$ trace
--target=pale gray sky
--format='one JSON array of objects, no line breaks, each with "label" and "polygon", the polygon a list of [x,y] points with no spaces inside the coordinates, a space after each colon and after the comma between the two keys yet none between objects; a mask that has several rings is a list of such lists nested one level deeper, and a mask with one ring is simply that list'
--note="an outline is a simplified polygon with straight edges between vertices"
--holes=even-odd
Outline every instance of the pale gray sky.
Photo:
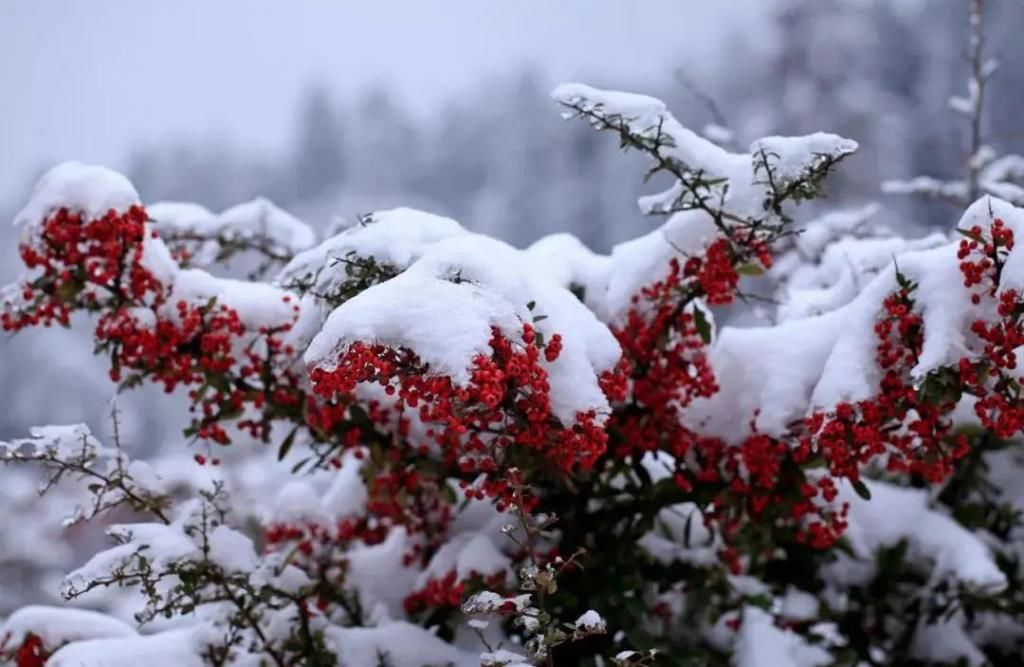
[{"label": "pale gray sky", "polygon": [[375,83],[389,85],[418,113],[431,113],[444,100],[486,77],[529,62],[559,81],[595,75],[627,87],[666,77],[677,64],[706,67],[721,47],[752,22],[765,2],[744,0],[344,0],[333,1],[189,0],[142,2],[135,0],[2,0],[0,8],[0,202],[22,194],[34,169],[68,158],[120,167],[133,144],[188,137],[229,140],[257,151],[275,151],[287,139],[297,95],[312,82],[326,82],[342,95]]}]

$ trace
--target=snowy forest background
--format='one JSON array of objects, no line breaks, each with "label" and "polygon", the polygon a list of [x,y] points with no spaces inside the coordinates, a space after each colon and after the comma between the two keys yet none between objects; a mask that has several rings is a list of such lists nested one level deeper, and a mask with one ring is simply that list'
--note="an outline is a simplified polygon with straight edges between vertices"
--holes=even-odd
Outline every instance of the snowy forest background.
[{"label": "snowy forest background", "polygon": [[[402,204],[452,216],[474,230],[486,232],[521,246],[550,231],[567,230],[599,252],[648,228],[634,203],[642,161],[638,155],[621,156],[615,142],[579,124],[563,124],[548,97],[552,82],[542,70],[510,68],[480,81],[477,87],[449,100],[440,112],[426,118],[410,112],[386,87],[369,87],[360,95],[338,94],[328,80],[314,83],[296,103],[291,146],[284,158],[255,159],[243,146],[205,141],[171,143],[145,138],[121,165],[146,202],[185,199],[218,210],[261,194],[321,230],[337,217]],[[944,178],[961,172],[965,141],[962,125],[946,104],[950,96],[964,92],[966,3],[960,0],[913,2],[850,0],[776,0],[754,29],[722,35],[719,46],[694,63],[651,62],[649,82],[605,80],[599,72],[580,72],[596,85],[640,89],[665,100],[687,126],[727,126],[739,146],[768,133],[803,134],[823,128],[860,141],[861,150],[830,186],[830,205],[855,206],[885,199],[879,185],[887,179],[920,174]],[[20,434],[36,424],[86,421],[102,432],[114,388],[107,379],[102,358],[92,357],[88,329],[17,337],[0,347],[0,384],[9,395],[0,405],[0,434]],[[986,94],[986,141],[1000,153],[1024,153],[1024,41],[1019,39],[1024,4],[1002,0],[990,3],[987,41],[1001,65],[998,81]],[[140,391],[125,398],[123,436],[142,452],[181,437],[179,422],[164,419],[164,396]],[[918,199],[889,197],[880,213],[891,226],[917,236],[932,227],[948,228],[960,212]],[[0,284],[15,276],[16,232],[0,224]],[[9,221],[36,175],[27,173],[24,182],[3,184],[17,195],[0,206]]]}]

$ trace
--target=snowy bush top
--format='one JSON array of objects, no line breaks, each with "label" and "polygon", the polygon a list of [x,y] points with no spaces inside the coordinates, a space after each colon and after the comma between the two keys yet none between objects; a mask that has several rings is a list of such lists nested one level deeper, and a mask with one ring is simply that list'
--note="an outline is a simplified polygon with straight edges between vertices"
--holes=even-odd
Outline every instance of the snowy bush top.
[{"label": "snowy bush top", "polygon": [[[121,391],[152,383],[189,406],[183,443],[146,462],[127,455],[115,417],[113,442],[105,446],[85,426],[47,427],[0,445],[0,462],[20,466],[67,507],[69,526],[102,520],[113,546],[78,559],[63,580],[61,595],[98,611],[36,605],[15,611],[0,625],[0,659],[19,665],[424,665],[674,664],[679,657],[709,664],[772,665],[878,664],[893,659],[980,661],[1020,649],[1019,510],[997,502],[994,491],[1016,477],[980,477],[992,461],[1012,470],[1024,418],[1016,360],[1024,339],[1024,258],[1013,240],[1024,233],[1024,211],[988,195],[968,207],[954,230],[910,241],[891,238],[875,206],[817,217],[800,236],[797,205],[821,194],[827,176],[857,145],[831,134],[758,139],[746,153],[731,153],[682,126],[657,99],[570,84],[553,92],[560,107],[644,155],[673,185],[639,204],[661,224],[601,256],[567,234],[548,235],[523,250],[466,229],[453,220],[409,209],[375,212],[317,244],[309,227],[262,199],[215,214],[195,205],[169,202],[145,208],[126,179],[102,168],[66,163],[46,173],[18,219],[25,273],[3,292],[0,322],[7,332],[71,322],[73,313],[91,312],[96,347]],[[723,323],[760,277],[783,300],[758,327]],[[250,280],[223,277],[218,264],[257,258]]]}]

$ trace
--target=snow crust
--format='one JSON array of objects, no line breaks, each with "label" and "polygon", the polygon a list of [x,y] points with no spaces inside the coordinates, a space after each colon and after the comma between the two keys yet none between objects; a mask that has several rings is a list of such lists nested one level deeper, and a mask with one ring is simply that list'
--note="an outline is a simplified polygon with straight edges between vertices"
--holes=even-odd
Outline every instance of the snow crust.
[{"label": "snow crust", "polygon": [[[913,295],[923,318],[925,337],[919,363],[911,372],[917,378],[972,353],[968,344],[969,324],[984,313],[971,302],[969,290],[964,287],[956,255],[958,239],[938,245],[939,237],[929,237],[890,258],[849,302],[819,315],[788,319],[775,326],[743,328],[727,327],[721,329],[709,355],[721,390],[709,399],[698,400],[688,409],[687,420],[706,433],[737,441],[749,434],[748,421],[736,418],[736,414],[750,414],[760,408],[756,423],[759,430],[770,435],[784,434],[789,424],[817,408],[827,409],[841,402],[867,399],[876,393],[880,376],[876,363],[873,328],[887,296],[898,289],[897,271],[918,285]],[[986,229],[994,219],[1001,219],[1016,232],[1024,232],[1024,211],[988,196],[967,209],[957,227],[965,230],[976,224]],[[1015,250],[1008,258],[1002,277],[1003,289],[1024,286],[1024,254]],[[867,267],[878,266],[882,250],[865,240],[858,244]]]},{"label": "snow crust", "polygon": [[147,664],[156,667],[201,667],[205,664],[200,654],[202,648],[201,639],[205,633],[193,627],[151,635],[128,638],[92,639],[69,644],[51,656],[47,662],[48,667],[136,667]]},{"label": "snow crust", "polygon": [[316,242],[316,235],[309,226],[267,199],[261,197],[232,207],[218,214],[214,214],[204,207],[190,202],[159,202],[146,208],[157,230],[170,240],[190,241],[198,243],[198,251],[193,259],[198,265],[207,265],[215,262],[222,243],[243,242],[258,243],[275,254],[289,256],[308,249]]},{"label": "snow crust", "polygon": [[102,613],[81,609],[35,605],[21,608],[9,616],[0,626],[0,646],[19,647],[29,633],[38,636],[45,647],[52,649],[70,642],[92,639],[123,637],[133,637],[137,635],[136,631],[125,623]]},{"label": "snow crust", "polygon": [[979,590],[1000,591],[1007,585],[1005,576],[996,564],[990,549],[974,534],[964,528],[951,517],[929,508],[927,490],[897,487],[883,482],[864,480],[871,494],[871,500],[864,500],[845,482],[840,488],[840,501],[849,503],[849,526],[846,536],[855,552],[869,559],[879,547],[892,547],[902,540],[907,540],[914,558],[932,563],[932,576],[935,581],[950,578]]},{"label": "snow crust", "polygon": [[165,234],[170,233],[196,234],[206,236],[216,236],[216,232],[211,233],[210,229],[215,227],[213,222],[217,215],[203,206],[192,202],[162,201],[147,205],[147,211],[157,230]]},{"label": "snow crust", "polygon": [[397,277],[373,286],[336,308],[306,350],[305,363],[331,369],[346,345],[359,341],[413,349],[434,373],[449,375],[458,384],[467,384],[475,356],[490,353],[489,343],[494,326],[512,341],[519,341],[524,323],[533,322],[535,316],[543,315],[547,318],[536,322],[536,329],[546,335],[562,334],[564,346],[559,358],[548,365],[553,411],[564,423],[573,423],[578,412],[590,410],[607,413],[608,405],[597,377],[617,363],[621,351],[610,330],[568,290],[542,276],[532,275],[521,251],[494,239],[469,233],[450,237],[423,248],[421,256]]},{"label": "snow crust", "polygon": [[789,630],[784,630],[776,626],[768,613],[758,607],[748,606],[743,611],[741,628],[733,657],[733,664],[739,667],[778,667],[782,666],[803,667],[815,667],[833,664],[833,657],[827,650],[807,643],[803,638]]},{"label": "snow crust", "polygon": [[776,176],[781,178],[783,184],[788,184],[805,176],[810,165],[815,159],[836,158],[854,153],[859,147],[855,141],[824,132],[817,132],[800,138],[773,136],[760,139],[751,144],[749,152],[754,155],[762,155]]},{"label": "snow crust", "polygon": [[[660,100],[646,96],[598,89],[581,84],[566,84],[554,89],[553,98],[565,107],[588,115],[593,124],[627,128],[640,138],[659,143],[659,154],[678,165],[679,169],[705,183],[699,187],[700,199],[679,181],[662,193],[641,198],[640,207],[645,212],[671,215],[661,227],[639,238],[614,246],[610,258],[592,259],[571,249],[569,275],[588,287],[586,303],[606,321],[619,324],[630,306],[630,298],[642,288],[663,276],[670,258],[699,253],[719,232],[711,215],[699,207],[712,200],[732,217],[759,218],[772,215],[765,208],[768,196],[783,191],[826,161],[844,157],[857,150],[857,142],[823,132],[801,137],[768,137],[752,143],[747,153],[732,153],[680,125]],[[534,253],[540,256],[554,242],[565,248],[572,244],[564,241],[547,241]],[[582,257],[590,266],[583,268],[578,265]]]},{"label": "snow crust", "polygon": [[220,213],[216,220],[218,234],[239,235],[257,235],[266,236],[276,243],[292,252],[304,250],[314,245],[316,239],[313,230],[306,224],[265,198],[260,197],[251,201],[236,205]]},{"label": "snow crust", "polygon": [[588,610],[577,619],[573,625],[578,629],[591,632],[604,632],[607,626],[605,621],[600,614],[593,610]]},{"label": "snow crust", "polygon": [[[668,259],[701,251],[719,231],[703,210],[671,212],[687,193],[678,184],[641,202],[644,211],[670,214],[662,226],[601,256],[567,234],[549,235],[523,250],[467,231],[453,220],[405,208],[380,212],[318,245],[308,227],[263,199],[215,215],[199,206],[168,202],[149,209],[157,227],[197,235],[265,234],[290,251],[300,251],[271,286],[214,277],[202,269],[180,269],[161,240],[146,238],[145,264],[171,287],[173,298],[200,304],[212,300],[236,309],[250,327],[290,322],[299,302],[300,340],[311,341],[305,363],[330,367],[350,343],[364,341],[412,349],[437,372],[465,384],[475,355],[488,353],[492,327],[517,342],[524,322],[564,337],[564,352],[549,367],[555,414],[568,424],[580,410],[609,410],[596,376],[616,364],[620,350],[607,325],[620,323],[638,289],[663,275]],[[688,407],[684,419],[698,431],[734,441],[747,436],[756,410],[758,431],[778,436],[810,411],[873,396],[878,380],[872,331],[884,298],[897,288],[897,271],[919,285],[915,294],[925,323],[925,343],[916,378],[972,352],[967,326],[977,313],[956,267],[956,240],[939,233],[914,241],[857,237],[875,207],[817,220],[792,244],[793,261],[774,273],[788,302],[778,312],[780,325],[750,328],[722,327],[709,352],[721,391]],[[382,653],[396,665],[479,664],[478,654],[441,640],[429,630],[400,620],[407,592],[453,570],[459,575],[508,573],[511,562],[498,528],[503,519],[487,503],[467,503],[454,517],[447,540],[423,570],[404,564],[414,538],[396,528],[379,545],[354,544],[344,565],[372,626],[325,630],[342,664],[375,664]],[[691,170],[731,181],[726,204],[741,215],[762,215],[766,184],[761,158],[784,185],[822,161],[856,150],[855,142],[822,133],[797,138],[768,137],[752,144],[746,154],[731,153],[681,126],[657,99],[571,84],[555,90],[556,100],[625,124],[648,137],[668,136],[665,153]],[[877,550],[907,540],[912,559],[930,567],[932,582],[951,580],[982,592],[1003,590],[1008,584],[985,541],[931,505],[928,492],[865,480],[873,500],[865,501],[848,485],[841,485],[839,501],[850,503],[848,539],[854,555],[829,571],[834,582],[855,576]],[[113,524],[108,530],[121,544],[96,555],[67,577],[66,590],[76,591],[142,556],[159,568],[204,558],[231,574],[250,574],[250,582],[295,592],[310,584],[308,577],[277,554],[259,556],[250,537],[226,525],[214,526],[203,543],[196,533],[198,505],[186,505],[170,523]],[[94,612],[29,606],[4,621],[0,635],[15,643],[31,630],[51,646],[69,642],[48,665],[197,665],[206,627],[199,626],[139,637],[129,625]],[[262,518],[270,522],[327,524],[364,513],[368,499],[359,458],[353,450],[335,474],[291,481],[278,488],[272,471],[261,482],[277,496]],[[15,222],[30,231],[63,205],[91,217],[138,203],[128,180],[109,170],[68,163],[48,172]],[[735,665],[830,665],[832,655],[782,627],[762,608],[746,606],[736,647]],[[661,563],[713,564],[720,544],[692,502],[665,507],[639,547]],[[107,456],[125,464],[138,490],[164,496],[172,486],[151,467],[101,445],[83,426],[34,429],[32,439],[0,444],[5,456],[19,449],[69,456]],[[344,257],[373,258],[393,274],[325,314],[312,298],[300,300],[288,287],[306,281],[317,291],[334,290],[348,279]],[[917,629],[913,653],[925,661],[963,654],[972,665],[984,660],[958,617]],[[987,225],[997,217],[1024,236],[1024,212],[1003,201],[987,198],[968,208],[958,226]],[[792,587],[777,601],[779,617],[805,622],[819,614],[818,598]],[[1014,252],[1003,271],[1003,288],[1024,287],[1024,253]],[[465,603],[469,613],[493,612],[510,599],[485,590]],[[650,454],[641,462],[654,482],[669,476],[675,462]],[[770,592],[756,578],[730,577],[729,587],[750,597]],[[607,623],[591,609],[571,624],[579,631],[604,631]],[[498,649],[483,655],[484,664],[525,664],[523,655]],[[270,619],[270,636],[284,636],[295,620],[292,609]],[[1000,165],[1006,176],[1024,171],[1017,161]],[[510,598],[520,612],[530,604],[530,594]]]},{"label": "snow crust", "polygon": [[73,212],[81,213],[86,219],[101,217],[111,210],[122,212],[140,203],[139,196],[129,180],[122,175],[107,168],[68,161],[51,168],[37,181],[29,202],[14,218],[14,224],[28,230],[38,227],[49,216],[61,208],[66,208]]},{"label": "snow crust", "polygon": [[208,559],[229,573],[249,572],[255,569],[259,564],[259,559],[256,553],[253,541],[245,535],[225,525],[219,525],[210,534],[208,538]]},{"label": "snow crust", "polygon": [[407,666],[432,664],[439,665],[449,664],[455,667],[477,667],[480,663],[476,654],[461,651],[451,644],[443,641],[423,628],[404,621],[393,621],[373,627],[362,628],[356,627],[346,628],[330,627],[326,632],[342,665],[376,665],[380,654],[387,655],[390,663],[403,667]]},{"label": "snow crust", "polygon": [[467,233],[461,225],[452,219],[408,208],[398,208],[373,213],[354,225],[295,256],[281,271],[276,279],[277,284],[288,285],[311,280],[311,286],[320,293],[329,293],[347,279],[344,260],[351,255],[361,258],[372,258],[379,263],[402,270],[417,259],[425,247],[449,237]]}]

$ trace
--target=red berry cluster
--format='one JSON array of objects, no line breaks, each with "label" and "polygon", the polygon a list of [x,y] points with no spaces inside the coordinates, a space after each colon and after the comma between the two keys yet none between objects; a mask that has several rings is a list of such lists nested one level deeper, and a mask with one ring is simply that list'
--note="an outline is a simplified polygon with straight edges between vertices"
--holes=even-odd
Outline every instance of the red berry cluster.
[{"label": "red berry cluster", "polygon": [[[33,633],[29,632],[25,636],[22,642],[13,656],[15,667],[43,667],[47,662],[49,655],[41,637]],[[49,647],[51,651],[58,647]]]},{"label": "red berry cluster", "polygon": [[473,570],[464,578],[460,579],[456,570],[451,570],[441,578],[431,578],[423,586],[409,594],[404,600],[404,608],[407,614],[411,616],[434,610],[458,610],[465,597],[474,590],[499,591],[505,587],[506,574],[502,573],[485,576]]},{"label": "red berry cluster", "polygon": [[[740,276],[734,265],[749,255],[768,268],[772,260],[765,243],[751,235],[738,251],[730,239],[718,239],[708,247],[706,257],[689,257],[684,266],[672,259],[668,274],[635,296],[625,326],[615,332],[623,349],[630,383],[618,386],[631,391],[613,413],[609,425],[615,454],[620,457],[658,450],[673,454],[678,466],[673,480],[682,493],[713,498],[710,508],[704,515],[706,523],[717,523],[727,542],[749,523],[748,518],[782,519],[797,527],[797,537],[821,548],[832,544],[845,527],[845,507],[837,510],[812,500],[821,493],[830,501],[837,495],[833,479],[824,479],[816,485],[805,483],[791,444],[758,433],[752,422],[753,435],[738,444],[696,435],[683,423],[683,410],[696,399],[713,396],[719,389],[705,352],[711,328],[694,300],[703,296],[709,304],[726,305],[733,300]],[[728,544],[719,554],[731,571],[738,572],[741,566],[738,550]]]},{"label": "red berry cluster", "polygon": [[966,287],[983,286],[981,292],[972,293],[972,300],[976,305],[986,296],[996,296],[995,317],[990,320],[980,318],[972,322],[971,330],[981,345],[981,354],[978,360],[961,359],[957,369],[959,378],[966,390],[976,398],[975,411],[983,427],[993,432],[996,437],[1009,438],[1024,430],[1024,408],[1019,397],[1019,380],[1015,372],[1017,367],[1017,349],[1024,345],[1024,300],[1016,289],[1000,289],[1001,272],[1009,252],[1014,246],[1014,233],[998,218],[992,223],[987,237],[980,227],[974,227],[966,235],[971,239],[961,241],[958,258]]},{"label": "red berry cluster", "polygon": [[821,456],[825,460],[832,475],[856,481],[863,465],[877,457],[885,456],[888,470],[919,475],[932,482],[939,482],[951,472],[953,463],[966,452],[966,440],[952,437],[952,424],[948,417],[958,398],[956,392],[941,391],[942,376],[929,376],[916,388],[910,374],[920,355],[924,334],[920,315],[914,312],[913,292],[916,286],[902,278],[903,287],[884,301],[884,316],[876,323],[875,332],[879,340],[876,358],[883,375],[877,397],[854,404],[839,404],[831,414],[815,414],[805,421],[808,434],[801,440],[801,452]]},{"label": "red berry cluster", "polygon": [[[966,238],[961,240],[958,250],[958,257],[965,287],[971,288],[989,279],[989,294],[994,294],[999,284],[1002,269],[1007,255],[1013,249],[1014,241],[1012,230],[1000,219],[994,219],[990,227],[988,237],[986,237],[983,229],[976,225],[966,231],[960,230]],[[972,298],[973,304],[980,304],[981,294],[973,294]]]},{"label": "red berry cluster", "polygon": [[727,239],[722,238],[714,241],[706,249],[703,257],[695,256],[688,258],[683,268],[683,275],[696,281],[705,295],[707,302],[712,305],[726,305],[732,302],[740,277],[737,271],[731,242]]},{"label": "red berry cluster", "polygon": [[[310,374],[316,394],[342,408],[354,402],[357,385],[374,382],[395,398],[399,411],[411,409],[425,426],[428,440],[439,447],[443,460],[465,475],[483,473],[488,476],[480,485],[466,487],[467,494],[478,498],[506,496],[510,486],[496,472],[520,461],[531,453],[539,454],[543,460],[566,472],[589,467],[604,452],[607,437],[594,412],[579,413],[574,424],[564,425],[552,414],[549,381],[540,357],[553,362],[561,351],[561,339],[556,334],[546,344],[530,324],[524,324],[520,342],[514,343],[494,328],[490,342],[491,354],[475,357],[469,383],[459,387],[447,376],[433,375],[411,350],[359,343],[349,345],[334,369],[314,368]],[[346,416],[343,409],[320,411],[317,426],[330,429],[329,418]],[[603,385],[614,386],[614,381],[607,377]]]},{"label": "red berry cluster", "polygon": [[103,310],[95,329],[97,347],[111,356],[110,379],[135,384],[145,379],[160,384],[168,393],[181,386],[199,387],[190,391],[194,411],[200,412],[189,432],[225,445],[230,439],[221,422],[240,417],[249,407],[261,415],[240,420],[237,425],[255,437],[268,438],[271,419],[301,415],[305,398],[298,375],[290,370],[296,351],[282,342],[281,335],[290,329],[291,324],[251,331],[244,326],[238,313],[226,305],[211,303],[199,305],[180,299],[173,309],[166,308],[175,288],[161,283],[143,263],[147,232],[147,214],[141,206],[133,206],[124,214],[112,210],[96,219],[86,219],[79,213],[62,208],[47,218],[29,241],[21,245],[20,254],[27,267],[40,274],[22,287],[23,306],[0,315],[4,330],[17,330],[34,325],[67,324],[73,309]]},{"label": "red berry cluster", "polygon": [[269,552],[294,549],[297,554],[309,558],[338,546],[357,540],[370,545],[378,544],[386,538],[386,531],[381,527],[370,528],[370,522],[363,518],[358,519],[344,519],[331,526],[312,521],[300,522],[275,522],[266,527],[264,531],[265,550]]},{"label": "red berry cluster", "polygon": [[16,331],[29,326],[59,324],[67,327],[72,310],[79,307],[95,309],[120,300],[122,293],[141,300],[159,293],[160,286],[152,275],[142,264],[146,214],[141,206],[132,206],[125,214],[110,210],[104,216],[90,220],[83,220],[82,214],[61,208],[44,221],[31,240],[19,246],[19,253],[26,267],[38,272],[39,276],[23,285],[21,297],[26,304],[17,309],[0,314],[0,323],[5,331]]},{"label": "red berry cluster", "polygon": [[[631,409],[616,409],[610,428],[622,437],[615,438],[615,456],[659,450],[681,457],[689,450],[694,436],[682,425],[680,412],[696,398],[711,396],[719,390],[705,353],[705,343],[697,327],[695,311],[687,312],[681,305],[694,280],[685,283],[679,261],[673,258],[666,277],[644,288],[640,294],[635,296],[624,327],[614,330],[623,352],[625,362],[624,373],[607,381],[615,387],[609,394],[625,401],[625,389],[631,389],[629,397]],[[626,377],[633,379],[631,385],[622,380]]]},{"label": "red berry cluster", "polygon": [[[738,280],[728,268],[740,256],[722,239],[709,246],[707,258],[690,258],[682,269],[674,260],[666,277],[644,289],[635,299],[625,327],[617,333],[629,366],[629,397],[613,414],[610,424],[615,453],[620,456],[654,450],[670,452],[677,460],[676,485],[684,493],[713,499],[705,520],[717,524],[728,543],[753,518],[793,525],[796,539],[821,549],[832,546],[845,529],[847,506],[833,507],[840,478],[858,484],[862,467],[882,455],[891,471],[921,475],[932,482],[943,479],[968,448],[964,437],[954,437],[948,414],[956,404],[957,392],[944,390],[948,376],[929,377],[926,391],[916,387],[910,373],[920,355],[923,336],[921,317],[913,311],[913,284],[901,277],[901,289],[884,302],[884,312],[876,326],[878,364],[884,374],[876,398],[810,415],[790,436],[781,439],[759,434],[752,422],[752,435],[736,445],[696,435],[681,422],[682,410],[696,398],[714,395],[718,388],[704,352],[709,336],[697,323],[698,312],[685,307],[700,295],[717,304],[731,302]],[[738,552],[729,545],[720,554],[731,570],[740,568]],[[1012,234],[1000,224],[995,249],[1012,247]],[[755,250],[747,249],[767,267],[772,260],[762,244]],[[804,469],[824,464],[824,472],[806,473]],[[996,265],[994,261],[980,264],[986,272]],[[1018,340],[1002,334],[1006,341]]]}]

